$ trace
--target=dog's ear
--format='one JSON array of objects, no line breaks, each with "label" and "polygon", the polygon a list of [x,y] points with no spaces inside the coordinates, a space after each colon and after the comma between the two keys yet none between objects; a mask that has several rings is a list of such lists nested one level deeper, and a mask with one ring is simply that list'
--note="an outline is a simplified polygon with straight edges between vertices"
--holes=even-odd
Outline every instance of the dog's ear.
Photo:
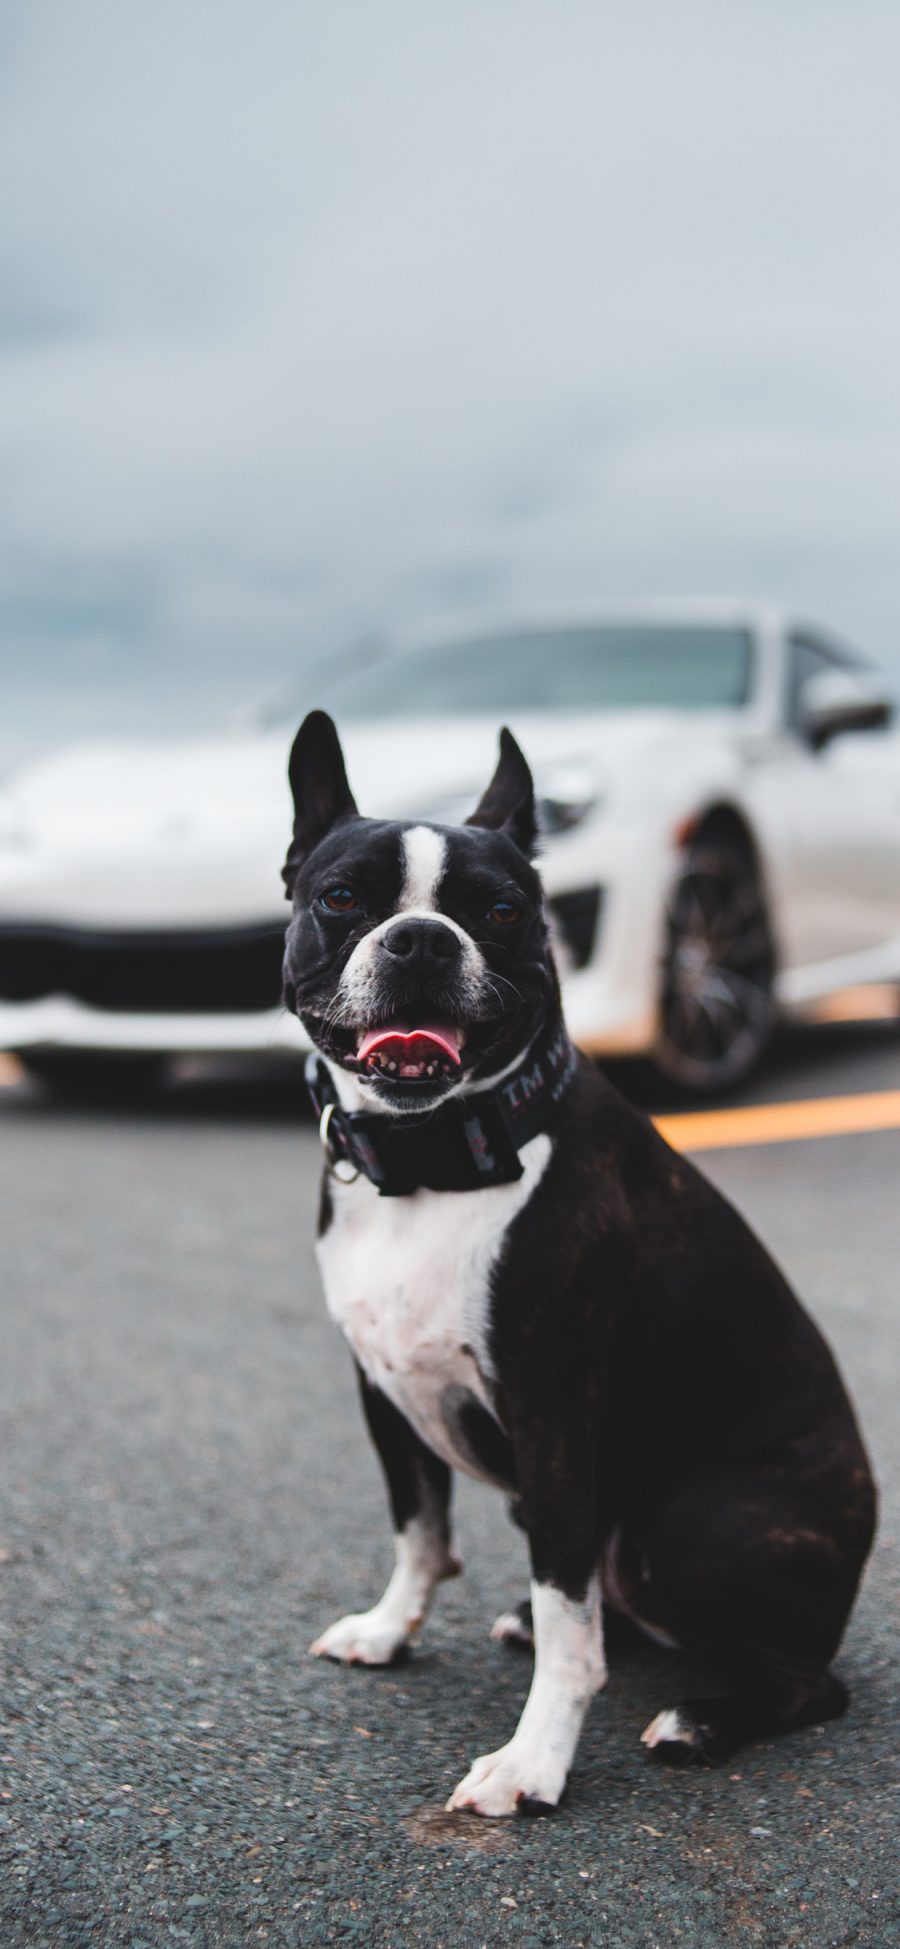
[{"label": "dog's ear", "polygon": [[529,766],[518,744],[507,727],[500,730],[500,754],[494,775],[475,810],[464,823],[507,833],[529,858],[536,846],[537,828],[533,780]]},{"label": "dog's ear", "polygon": [[289,760],[288,772],[294,803],[293,836],[282,872],[287,897],[291,899],[296,875],[305,858],[334,825],[357,814],[357,807],[348,783],[343,755],[335,725],[325,712],[316,709],[306,716],[295,738]]}]

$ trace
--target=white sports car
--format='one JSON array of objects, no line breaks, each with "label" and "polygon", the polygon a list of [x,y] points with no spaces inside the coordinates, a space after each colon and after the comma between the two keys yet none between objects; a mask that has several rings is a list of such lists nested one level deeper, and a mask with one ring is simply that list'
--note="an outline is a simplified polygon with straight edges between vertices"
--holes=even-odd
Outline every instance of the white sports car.
[{"label": "white sports car", "polygon": [[306,705],[325,704],[338,721],[358,802],[367,814],[454,822],[470,810],[494,764],[498,724],[508,720],[532,763],[542,803],[545,877],[573,1036],[590,1052],[650,1052],[667,1077],[692,1090],[721,1088],[748,1074],[781,1014],[807,1014],[849,985],[900,983],[900,749],[882,676],[819,630],[762,607],[698,603],[497,622],[395,656],[300,701],[289,722],[203,742],[105,744],[58,754],[10,779],[0,797],[0,1047],[16,1051],[26,1066],[62,1083],[124,1077],[175,1054],[303,1048],[299,1024],[278,1005],[284,912],[278,876],[290,825],[285,769],[289,740]]}]

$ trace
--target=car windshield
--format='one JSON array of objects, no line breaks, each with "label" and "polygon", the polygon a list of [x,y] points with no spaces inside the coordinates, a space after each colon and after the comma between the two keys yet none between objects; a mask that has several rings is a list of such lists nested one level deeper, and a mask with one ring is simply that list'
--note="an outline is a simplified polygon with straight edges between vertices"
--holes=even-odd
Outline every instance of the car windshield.
[{"label": "car windshield", "polygon": [[431,650],[394,656],[344,679],[320,700],[344,718],[407,718],[448,713],[469,715],[502,712],[577,712],[646,709],[729,709],[746,704],[749,689],[750,637],[744,629],[713,626],[629,623],[515,631],[465,638]]}]

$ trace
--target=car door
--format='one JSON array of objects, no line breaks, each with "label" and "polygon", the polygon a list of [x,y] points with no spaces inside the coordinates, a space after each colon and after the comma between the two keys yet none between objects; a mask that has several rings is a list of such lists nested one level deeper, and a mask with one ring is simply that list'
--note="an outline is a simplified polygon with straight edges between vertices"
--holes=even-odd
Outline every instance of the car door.
[{"label": "car door", "polygon": [[808,632],[795,632],[786,642],[785,736],[778,783],[770,773],[775,798],[789,803],[790,842],[786,849],[781,905],[785,963],[805,968],[858,955],[863,956],[900,934],[900,771],[896,736],[878,729],[838,733],[817,749],[805,728],[804,695],[815,674],[842,664],[840,653]]}]

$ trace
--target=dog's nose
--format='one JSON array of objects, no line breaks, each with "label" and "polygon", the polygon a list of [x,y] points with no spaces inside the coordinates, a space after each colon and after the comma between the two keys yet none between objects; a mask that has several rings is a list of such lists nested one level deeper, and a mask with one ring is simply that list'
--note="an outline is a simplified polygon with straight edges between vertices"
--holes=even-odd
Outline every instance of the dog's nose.
[{"label": "dog's nose", "polygon": [[438,920],[412,918],[398,921],[392,925],[382,938],[381,945],[384,951],[407,970],[423,975],[439,973],[446,974],[460,958],[460,943],[455,933],[449,926]]}]

